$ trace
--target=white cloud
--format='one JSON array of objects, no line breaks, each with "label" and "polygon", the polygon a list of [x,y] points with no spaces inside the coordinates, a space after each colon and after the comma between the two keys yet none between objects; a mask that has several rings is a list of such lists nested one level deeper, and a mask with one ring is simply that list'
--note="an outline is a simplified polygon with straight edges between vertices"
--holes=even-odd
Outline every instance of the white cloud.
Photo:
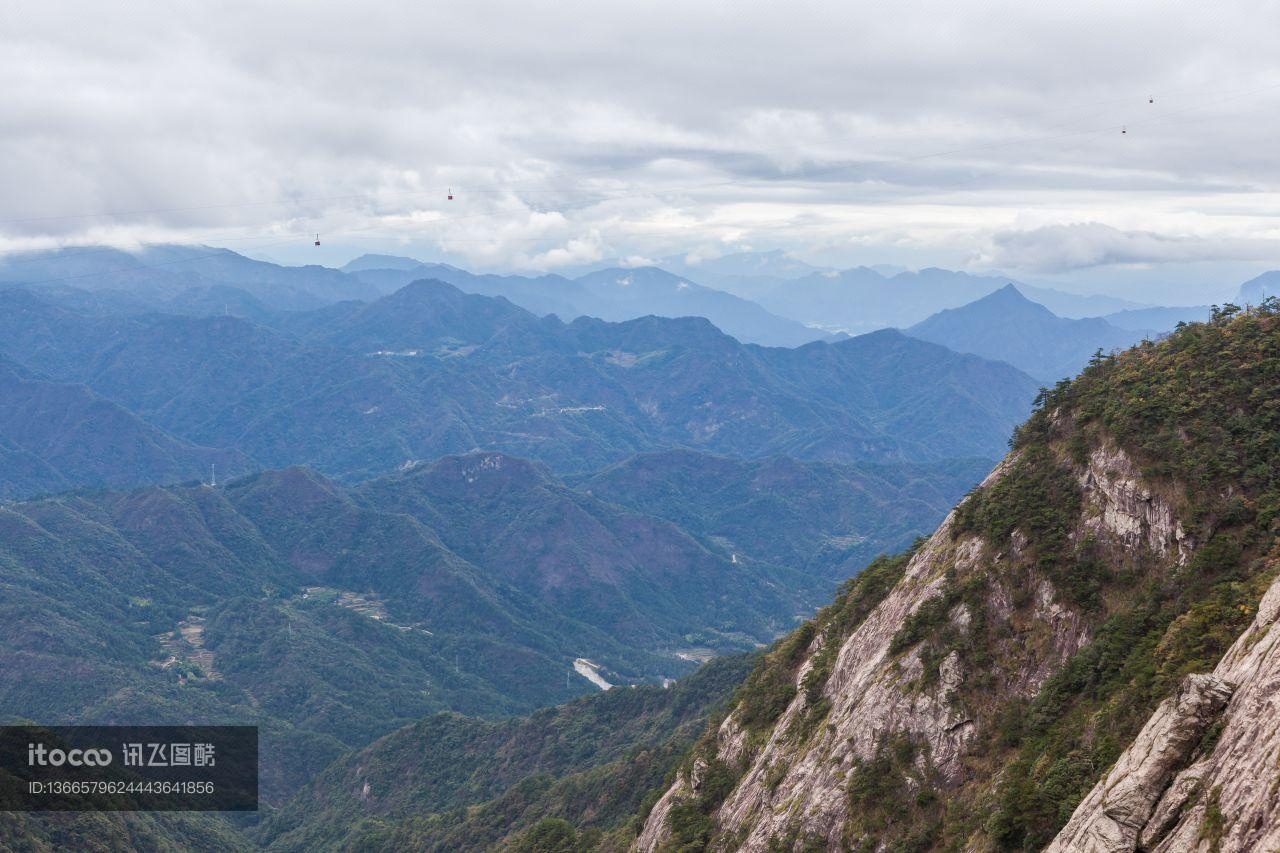
[{"label": "white cloud", "polygon": [[568,240],[564,246],[547,250],[528,258],[522,264],[526,269],[545,270],[594,262],[604,257],[601,241],[598,234],[594,233],[585,238]]},{"label": "white cloud", "polygon": [[1035,273],[1061,273],[1103,266],[1142,266],[1223,261],[1253,261],[1280,262],[1280,239],[1214,238],[1191,235],[1165,235],[1144,231],[1125,231],[1097,222],[1045,226],[1027,230],[999,232],[993,236],[989,248],[973,259],[973,265]]},{"label": "white cloud", "polygon": [[0,74],[8,85],[0,106],[0,248],[68,241],[183,240],[270,249],[287,260],[295,250],[275,243],[319,230],[352,247],[389,243],[486,268],[543,269],[613,257],[713,256],[748,245],[823,256],[825,262],[962,263],[983,246],[978,262],[1037,271],[1222,258],[1269,260],[1280,167],[1273,148],[1280,123],[1280,63],[1252,0],[1171,9],[1161,2],[1031,4],[1002,0],[914,0],[890,5],[659,0],[648,3],[387,0],[374,16],[343,2],[189,4],[144,0],[124,5],[73,2],[0,6]]},{"label": "white cloud", "polygon": [[620,268],[629,269],[654,266],[658,265],[658,260],[641,255],[633,255],[619,259],[617,264]]}]

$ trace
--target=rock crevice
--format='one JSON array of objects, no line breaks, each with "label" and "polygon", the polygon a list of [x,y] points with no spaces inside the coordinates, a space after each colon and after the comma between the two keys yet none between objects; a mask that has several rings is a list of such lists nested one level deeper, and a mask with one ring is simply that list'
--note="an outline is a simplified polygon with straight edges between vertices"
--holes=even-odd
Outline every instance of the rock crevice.
[{"label": "rock crevice", "polygon": [[[1280,582],[1275,581],[1264,596],[1252,623],[1240,636],[1210,675],[1192,676],[1180,691],[1175,708],[1166,699],[1104,780],[1089,793],[1049,849],[1057,851],[1151,851],[1165,853],[1211,849],[1225,853],[1280,850],[1280,688],[1280,637],[1274,627],[1280,614]],[[1209,754],[1195,757],[1185,749],[1197,729],[1205,728],[1203,717],[1214,704],[1224,706],[1209,722],[1222,730]],[[1187,698],[1187,690],[1199,690],[1204,694],[1198,701]]]}]

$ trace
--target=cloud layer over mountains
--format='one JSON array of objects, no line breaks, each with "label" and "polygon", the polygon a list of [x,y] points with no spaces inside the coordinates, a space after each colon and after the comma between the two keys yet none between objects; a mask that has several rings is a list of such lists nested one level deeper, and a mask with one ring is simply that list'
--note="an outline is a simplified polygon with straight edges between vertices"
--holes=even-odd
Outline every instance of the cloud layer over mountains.
[{"label": "cloud layer over mountains", "polygon": [[1192,260],[1205,266],[1180,274],[1203,284],[1218,263],[1276,261],[1274,130],[1280,71],[1252,4],[1237,1],[1175,14],[1151,1],[1077,11],[1022,4],[916,2],[872,9],[806,3],[769,6],[468,3],[382,5],[376,17],[324,0],[307,4],[221,4],[208,8],[144,2],[119,10],[81,2],[0,11],[0,69],[13,84],[0,111],[7,132],[0,144],[0,249],[41,241],[178,239],[229,245],[290,260],[313,248],[301,236],[324,231],[326,245],[409,252],[498,269],[540,269],[607,258],[778,246],[825,263],[975,264],[1026,275]]}]

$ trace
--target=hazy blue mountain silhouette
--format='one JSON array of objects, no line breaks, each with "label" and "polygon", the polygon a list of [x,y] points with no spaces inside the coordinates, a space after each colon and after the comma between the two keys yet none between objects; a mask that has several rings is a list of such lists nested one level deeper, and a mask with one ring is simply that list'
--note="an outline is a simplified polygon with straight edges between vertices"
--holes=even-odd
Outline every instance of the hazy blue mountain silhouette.
[{"label": "hazy blue mountain silhouette", "polygon": [[1130,346],[1150,334],[1116,327],[1101,318],[1063,319],[1025,296],[1012,284],[960,308],[944,310],[906,330],[913,336],[938,343],[960,352],[968,352],[1010,363],[1045,383],[1052,383],[1077,374],[1098,349],[1109,351]]}]

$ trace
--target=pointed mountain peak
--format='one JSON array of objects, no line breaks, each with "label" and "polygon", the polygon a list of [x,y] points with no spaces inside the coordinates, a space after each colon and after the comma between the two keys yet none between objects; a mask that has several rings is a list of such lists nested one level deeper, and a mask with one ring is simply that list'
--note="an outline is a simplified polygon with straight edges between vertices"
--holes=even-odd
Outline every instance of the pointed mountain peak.
[{"label": "pointed mountain peak", "polygon": [[1020,291],[1014,283],[1009,283],[1004,286],[994,291],[984,299],[996,299],[1023,302],[1033,302]]},{"label": "pointed mountain peak", "polygon": [[963,315],[976,314],[995,309],[1007,312],[1014,311],[1026,316],[1057,317],[1051,311],[1039,303],[1029,299],[1014,283],[1010,283],[964,306],[939,313],[944,314],[957,312]]}]

